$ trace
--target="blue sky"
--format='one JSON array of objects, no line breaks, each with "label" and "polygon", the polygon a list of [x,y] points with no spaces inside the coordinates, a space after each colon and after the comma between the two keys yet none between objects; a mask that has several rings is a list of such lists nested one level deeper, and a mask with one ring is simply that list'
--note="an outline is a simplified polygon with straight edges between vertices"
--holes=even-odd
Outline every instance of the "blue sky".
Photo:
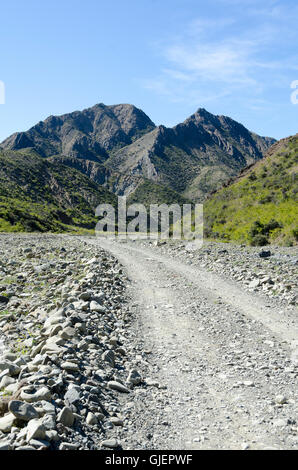
[{"label": "blue sky", "polygon": [[0,49],[0,79],[5,85],[5,104],[0,104],[0,141],[15,131],[25,130],[50,115],[61,114],[88,107],[100,102],[107,104],[132,103],[144,110],[156,124],[174,125],[184,120],[199,107],[204,107],[211,112],[230,116],[259,134],[281,138],[298,132],[298,106],[291,102],[291,83],[298,78],[298,7],[297,0],[203,0],[25,0],[2,0],[1,6]]}]

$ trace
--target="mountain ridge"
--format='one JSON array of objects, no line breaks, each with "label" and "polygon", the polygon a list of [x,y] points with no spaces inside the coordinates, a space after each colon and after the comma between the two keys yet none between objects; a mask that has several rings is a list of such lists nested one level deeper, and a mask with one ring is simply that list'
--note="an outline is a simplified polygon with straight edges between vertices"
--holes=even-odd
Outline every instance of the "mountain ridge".
[{"label": "mountain ridge", "polygon": [[107,106],[101,103],[81,111],[76,111],[58,116],[50,116],[24,132],[15,133],[2,142],[2,147],[16,150],[32,147],[36,149],[41,156],[46,157],[61,154],[83,158],[87,157],[96,161],[101,161],[108,158],[108,152],[117,145],[130,143],[138,136],[149,129],[153,129],[155,125],[144,112],[132,105],[126,104]]},{"label": "mountain ridge", "polygon": [[[236,175],[242,168],[257,160],[261,159],[266,149],[276,140],[269,138],[264,138],[250,132],[242,125],[227,117],[215,116],[203,109],[199,110],[182,123],[170,128],[161,125],[131,144],[115,152],[106,163],[106,167],[115,168],[120,172],[143,175],[144,177],[168,186],[175,191],[182,192],[183,196],[196,200],[205,198],[207,193],[217,187],[217,181],[221,184],[229,178]],[[206,170],[209,166],[209,174],[218,170],[220,177],[214,183],[210,180],[211,184],[206,183]],[[235,129],[238,129],[238,136],[232,135],[232,129],[235,135]],[[226,129],[222,129],[224,121]]]},{"label": "mountain ridge", "polygon": [[[182,122],[171,128],[161,125],[156,126],[143,111],[130,104],[106,105],[100,103],[92,107],[59,116],[50,116],[25,132],[15,133],[4,141],[0,150],[0,179],[2,183],[0,194],[0,227],[28,229],[36,227],[42,230],[69,230],[69,226],[89,228],[95,226],[94,209],[100,202],[112,202],[115,206],[118,196],[127,196],[128,202],[149,204],[154,203],[178,203],[207,201],[207,207],[211,207],[208,197],[233,182],[251,167],[262,163],[265,153],[272,144],[273,152],[281,145],[271,138],[259,136],[228,116],[214,115],[202,107]],[[214,227],[218,221],[217,215],[206,220],[211,227],[210,234],[214,234]],[[10,211],[19,214],[16,218],[8,216]],[[36,220],[31,221],[32,207]]]},{"label": "mountain ridge", "polygon": [[[238,174],[241,169],[262,158],[268,147],[276,141],[272,138],[262,137],[249,131],[241,124],[226,116],[214,115],[201,108],[184,121],[171,128],[162,125],[156,126],[143,111],[130,104],[108,105],[101,103],[90,108],[58,116],[50,116],[45,121],[41,121],[26,132],[16,133],[4,140],[1,147],[14,150],[33,148],[43,157],[51,159],[77,169],[98,183],[112,189],[115,194],[129,196],[135,191],[141,179],[163,185],[189,199],[204,200],[207,194]],[[85,161],[84,165],[75,160]]]}]

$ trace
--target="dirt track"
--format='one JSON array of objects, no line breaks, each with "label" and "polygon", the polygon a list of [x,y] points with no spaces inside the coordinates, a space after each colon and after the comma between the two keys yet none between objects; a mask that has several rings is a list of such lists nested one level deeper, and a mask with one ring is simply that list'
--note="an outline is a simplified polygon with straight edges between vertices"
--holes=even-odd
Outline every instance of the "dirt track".
[{"label": "dirt track", "polygon": [[[245,448],[262,449],[273,448],[278,449],[293,448],[297,446],[297,365],[292,360],[297,338],[297,318],[290,313],[281,317],[275,303],[271,305],[269,300],[244,291],[234,282],[197,267],[192,267],[169,256],[161,255],[154,247],[146,248],[133,244],[88,240],[89,243],[98,243],[120,260],[132,282],[130,295],[132,304],[136,310],[135,332],[142,347],[151,351],[149,365],[153,378],[160,387],[149,397],[140,395],[139,403],[132,418],[136,435],[130,446],[138,447],[142,435],[149,435],[151,447],[157,449],[208,449],[212,448],[237,449]],[[278,401],[287,401],[283,405]]]}]

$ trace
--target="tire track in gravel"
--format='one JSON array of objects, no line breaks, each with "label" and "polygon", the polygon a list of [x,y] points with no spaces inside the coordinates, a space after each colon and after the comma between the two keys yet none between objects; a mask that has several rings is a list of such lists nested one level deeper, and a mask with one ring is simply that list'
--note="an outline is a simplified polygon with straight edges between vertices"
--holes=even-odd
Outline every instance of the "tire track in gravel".
[{"label": "tire track in gravel", "polygon": [[[280,428],[274,428],[267,418],[270,403],[276,391],[286,391],[294,396],[295,384],[292,379],[287,383],[279,370],[272,373],[269,381],[262,370],[269,368],[272,361],[284,361],[287,365],[290,354],[289,346],[298,337],[293,328],[295,319],[279,320],[277,312],[268,309],[263,301],[241,290],[238,286],[211,273],[191,267],[170,258],[157,254],[154,250],[138,248],[130,245],[102,240],[93,241],[89,243],[98,243],[119,259],[134,283],[133,294],[138,305],[139,314],[137,327],[138,334],[143,336],[144,346],[152,350],[154,362],[159,366],[158,380],[167,387],[166,395],[168,404],[160,413],[160,418],[169,423],[168,433],[160,433],[160,427],[152,430],[158,434],[152,445],[158,449],[208,449],[212,448],[239,449],[248,445],[255,449],[274,448],[292,448],[292,442],[289,438],[289,433],[280,432]],[[278,347],[277,356],[265,343],[277,342]],[[244,356],[248,362],[255,360],[253,367],[242,364]],[[258,369],[257,357],[263,361]],[[158,413],[152,402],[152,412]]]},{"label": "tire track in gravel", "polygon": [[159,262],[167,265],[172,271],[180,274],[199,286],[204,295],[212,301],[219,298],[223,299],[224,302],[234,307],[262,323],[282,340],[290,344],[298,342],[298,331],[297,318],[288,316],[282,317],[276,309],[270,307],[268,299],[265,301],[256,295],[248,293],[240,289],[236,283],[221,278],[217,275],[203,269],[194,268],[188,265],[182,263],[178,260],[166,258],[162,255],[156,254],[150,250],[136,248],[130,246],[129,248],[132,253],[137,253],[141,256],[145,255]]}]

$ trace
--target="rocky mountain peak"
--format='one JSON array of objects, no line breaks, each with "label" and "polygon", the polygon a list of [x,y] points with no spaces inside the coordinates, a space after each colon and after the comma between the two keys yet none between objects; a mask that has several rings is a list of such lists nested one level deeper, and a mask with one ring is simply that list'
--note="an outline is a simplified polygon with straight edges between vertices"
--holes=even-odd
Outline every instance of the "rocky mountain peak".
[{"label": "rocky mountain peak", "polygon": [[59,116],[50,116],[44,121],[38,123],[27,132],[17,133],[5,140],[2,144],[4,148],[13,150],[32,147],[43,157],[58,159],[60,163],[77,169],[98,183],[112,187],[114,192],[122,194],[128,186],[133,192],[135,176],[156,181],[187,197],[195,200],[204,198],[209,191],[215,189],[230,178],[237,175],[242,168],[261,159],[269,146],[274,143],[273,139],[261,137],[251,132],[241,124],[228,117],[214,115],[202,107],[182,123],[172,128],[168,128],[162,125],[156,126],[142,110],[130,104],[107,105],[99,103],[92,107]]},{"label": "rocky mountain peak", "polygon": [[128,104],[113,105],[108,106],[101,103],[81,111],[77,111],[59,116],[49,116],[45,121],[41,121],[26,132],[14,134],[3,142],[2,147],[15,150],[34,146],[41,156],[47,157],[59,154],[97,161],[103,161],[108,158],[108,153],[115,148],[119,148],[128,145],[145,133],[154,129],[155,125],[144,112],[132,105]]}]

